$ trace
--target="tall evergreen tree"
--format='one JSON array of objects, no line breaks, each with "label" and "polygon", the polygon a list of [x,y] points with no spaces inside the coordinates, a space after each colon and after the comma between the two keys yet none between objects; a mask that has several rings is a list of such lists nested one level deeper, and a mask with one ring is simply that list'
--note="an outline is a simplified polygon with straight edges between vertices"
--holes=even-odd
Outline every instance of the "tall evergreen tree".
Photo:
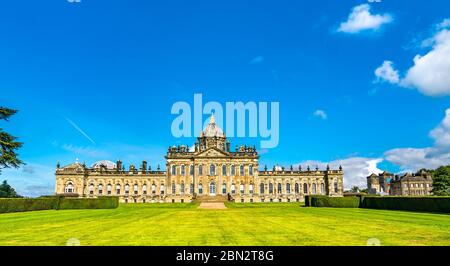
[{"label": "tall evergreen tree", "polygon": [[5,179],[0,186],[0,198],[20,198],[21,196],[16,193],[15,189],[10,186]]},{"label": "tall evergreen tree", "polygon": [[[0,153],[1,151],[0,158],[0,172],[2,168],[8,168],[12,167],[17,168],[24,163],[18,158],[18,154],[16,152],[21,146],[22,148],[23,143],[17,141],[17,138],[4,131],[1,127],[0,129]],[[0,120],[10,121],[8,119],[18,111],[4,107],[0,107]]]}]

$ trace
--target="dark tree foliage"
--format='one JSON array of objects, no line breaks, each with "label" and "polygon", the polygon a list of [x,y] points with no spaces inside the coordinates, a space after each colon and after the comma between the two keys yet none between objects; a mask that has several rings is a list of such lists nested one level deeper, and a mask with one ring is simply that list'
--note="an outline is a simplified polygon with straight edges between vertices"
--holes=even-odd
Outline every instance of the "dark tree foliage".
[{"label": "dark tree foliage", "polygon": [[0,198],[21,198],[21,196],[16,193],[15,189],[10,186],[5,179],[0,186]]},{"label": "dark tree foliage", "polygon": [[[2,168],[8,168],[12,167],[17,168],[24,163],[18,158],[17,150],[22,147],[23,143],[17,141],[17,138],[11,135],[6,132],[1,128],[0,129],[0,172]],[[18,111],[4,107],[0,107],[0,120],[10,121],[8,119]]]},{"label": "dark tree foliage", "polygon": [[431,172],[433,179],[433,189],[432,191],[434,195],[439,196],[450,196],[450,166],[442,166],[432,171]]}]

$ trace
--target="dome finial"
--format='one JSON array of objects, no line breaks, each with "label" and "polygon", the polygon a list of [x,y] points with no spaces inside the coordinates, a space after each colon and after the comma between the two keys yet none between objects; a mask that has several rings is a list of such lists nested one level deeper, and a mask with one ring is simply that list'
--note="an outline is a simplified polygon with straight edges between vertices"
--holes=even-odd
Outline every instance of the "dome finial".
[{"label": "dome finial", "polygon": [[211,114],[210,120],[210,124],[215,124],[215,120],[214,113],[213,111]]}]

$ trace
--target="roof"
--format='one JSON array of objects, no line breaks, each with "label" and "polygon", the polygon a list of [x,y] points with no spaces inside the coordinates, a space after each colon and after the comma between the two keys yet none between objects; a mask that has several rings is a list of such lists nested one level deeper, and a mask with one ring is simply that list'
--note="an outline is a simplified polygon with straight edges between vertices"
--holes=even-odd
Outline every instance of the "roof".
[{"label": "roof", "polygon": [[222,129],[216,125],[214,114],[212,114],[210,118],[210,122],[209,123],[203,131],[201,132],[200,137],[219,137],[224,138],[225,136]]},{"label": "roof", "polygon": [[103,160],[95,162],[92,166],[92,168],[101,168],[102,166],[106,168],[107,169],[115,169],[116,167],[116,163],[113,162],[108,160]]}]

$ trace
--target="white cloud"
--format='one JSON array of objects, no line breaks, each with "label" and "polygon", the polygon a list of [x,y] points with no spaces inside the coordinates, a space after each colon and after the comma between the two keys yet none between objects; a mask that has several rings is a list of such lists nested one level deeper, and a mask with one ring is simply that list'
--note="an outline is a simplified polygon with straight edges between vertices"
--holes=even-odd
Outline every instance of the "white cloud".
[{"label": "white cloud", "polygon": [[327,113],[324,111],[319,109],[317,110],[313,113],[313,115],[322,119],[322,120],[326,120],[327,118]]},{"label": "white cloud", "polygon": [[85,146],[77,146],[70,144],[64,144],[60,147],[69,152],[73,153],[74,157],[78,157],[99,158],[106,158],[110,156],[108,153],[102,150],[93,148],[88,146],[84,147]]},{"label": "white cloud", "polygon": [[344,185],[345,189],[349,189],[353,186],[366,187],[367,185],[366,177],[373,173],[380,173],[383,171],[376,166],[384,159],[380,158],[351,157],[349,158],[327,162],[315,161],[312,160],[299,163],[296,167],[300,164],[304,170],[308,164],[313,170],[317,166],[321,169],[325,169],[328,163],[332,169],[337,169],[342,165],[344,172]]},{"label": "white cloud", "polygon": [[0,178],[2,180],[7,180],[10,185],[22,196],[35,197],[43,195],[49,195],[54,193],[55,176],[54,174],[56,163],[55,166],[51,166],[34,163],[26,163],[28,164],[18,169],[11,168],[3,169]]},{"label": "white cloud", "polygon": [[393,84],[398,84],[400,80],[398,71],[394,69],[392,61],[386,61],[388,60],[384,61],[382,65],[375,70],[375,74],[377,78],[376,82],[385,81],[386,81]]},{"label": "white cloud", "polygon": [[399,166],[404,171],[415,171],[424,168],[436,168],[440,166],[450,164],[450,108],[445,111],[445,117],[437,127],[430,132],[430,137],[434,139],[434,144],[432,147],[418,148],[399,148],[390,150],[384,153],[385,159]]},{"label": "white cloud", "polygon": [[250,61],[250,64],[254,64],[261,63],[264,61],[264,57],[262,56],[258,56],[254,58]]},{"label": "white cloud", "polygon": [[450,95],[450,31],[446,29],[443,29],[432,38],[433,44],[432,50],[423,56],[417,54],[414,59],[414,64],[407,72],[405,77],[401,82],[402,86],[415,88],[425,95],[432,96],[437,96]]},{"label": "white cloud", "polygon": [[377,30],[384,24],[392,22],[394,20],[390,14],[371,14],[370,10],[371,8],[369,4],[363,4],[353,8],[346,22],[342,22],[338,28],[338,32],[351,33],[358,33],[362,31],[371,30]]},{"label": "white cloud", "polygon": [[414,58],[414,65],[408,70],[403,78],[398,78],[398,73],[392,66],[392,62],[386,61],[374,72],[378,80],[384,80],[393,84],[397,84],[403,87],[414,88],[423,94],[429,96],[443,96],[450,95],[450,31],[446,28],[450,27],[450,19],[447,19],[436,26],[438,32],[434,34],[434,36],[422,42],[422,46],[430,47],[431,49],[426,55],[416,55]]},{"label": "white cloud", "polygon": [[366,177],[373,173],[377,174],[382,172],[377,165],[383,161],[388,161],[400,167],[403,172],[414,172],[422,168],[433,169],[443,165],[450,165],[450,107],[445,111],[445,117],[437,127],[430,131],[430,136],[434,141],[434,146],[422,148],[397,148],[386,151],[383,157],[376,158],[362,157],[351,157],[344,159],[327,162],[317,161],[312,160],[308,161],[303,161],[295,166],[302,165],[304,170],[308,164],[313,169],[317,166],[323,170],[328,163],[331,168],[335,169],[342,165],[344,172],[344,185],[347,190],[353,186],[366,187]]},{"label": "white cloud", "polygon": [[450,27],[450,19],[448,18],[444,19],[441,23],[438,23],[436,28],[439,29],[437,30],[444,29]]}]

